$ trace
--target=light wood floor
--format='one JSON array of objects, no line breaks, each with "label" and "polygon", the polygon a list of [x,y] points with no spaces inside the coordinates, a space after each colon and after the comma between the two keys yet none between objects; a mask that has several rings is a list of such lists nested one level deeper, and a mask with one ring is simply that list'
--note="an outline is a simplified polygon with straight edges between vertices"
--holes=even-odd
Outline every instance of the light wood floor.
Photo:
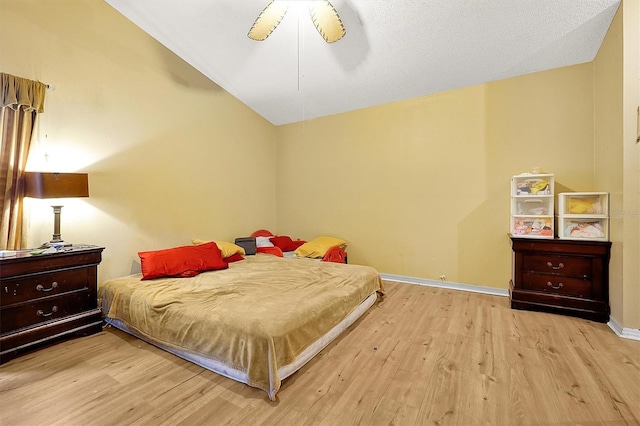
[{"label": "light wood floor", "polygon": [[387,296],[359,321],[297,373],[285,381],[276,402],[269,401],[265,393],[203,369],[112,328],[92,336],[71,340],[22,356],[0,367],[0,425],[188,425],[209,424],[375,425],[484,424],[509,425],[640,424],[640,342],[619,338],[604,324],[557,315],[510,310],[508,298],[404,284],[386,283]]}]

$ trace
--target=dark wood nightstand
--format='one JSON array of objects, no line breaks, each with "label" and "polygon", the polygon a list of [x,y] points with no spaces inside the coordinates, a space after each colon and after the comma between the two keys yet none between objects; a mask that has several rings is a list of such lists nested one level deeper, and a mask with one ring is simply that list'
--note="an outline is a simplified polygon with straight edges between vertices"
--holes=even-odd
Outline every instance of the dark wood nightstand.
[{"label": "dark wood nightstand", "polygon": [[513,272],[510,284],[511,308],[543,311],[570,315],[600,322],[608,322],[610,313],[609,300],[609,264],[611,243],[600,241],[576,241],[572,240],[516,238],[512,237],[513,261]]},{"label": "dark wood nightstand", "polygon": [[30,255],[28,251],[19,253],[14,257],[0,259],[0,364],[35,347],[64,337],[88,335],[101,331],[101,311],[97,304],[97,267],[101,261],[102,247],[83,245],[66,247],[55,254]]}]

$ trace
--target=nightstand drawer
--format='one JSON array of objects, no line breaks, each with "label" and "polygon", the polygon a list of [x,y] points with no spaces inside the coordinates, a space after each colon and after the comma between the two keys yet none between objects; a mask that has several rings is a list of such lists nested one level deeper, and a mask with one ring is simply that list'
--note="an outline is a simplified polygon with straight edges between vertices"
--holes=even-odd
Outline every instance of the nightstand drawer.
[{"label": "nightstand drawer", "polygon": [[99,332],[101,328],[101,311],[97,304],[97,271],[104,248],[90,245],[76,245],[66,247],[53,254],[32,255],[28,250],[18,252],[15,257],[0,258],[0,364],[8,361],[21,354],[65,338],[82,336]]},{"label": "nightstand drawer", "polygon": [[70,270],[38,274],[3,280],[0,291],[2,299],[2,307],[32,299],[55,295],[76,290],[82,289],[87,287],[89,279],[89,273],[88,268],[84,267]]},{"label": "nightstand drawer", "polygon": [[522,283],[522,289],[570,296],[587,297],[591,297],[592,293],[592,283],[589,281],[567,277],[538,274],[524,273]]},{"label": "nightstand drawer", "polygon": [[590,279],[592,267],[592,260],[587,258],[545,255],[524,255],[522,263],[522,270],[541,273],[545,273],[568,277],[575,277],[581,279]]},{"label": "nightstand drawer", "polygon": [[7,307],[3,307],[0,313],[0,333],[3,334],[16,330],[37,325],[49,321],[55,320],[91,309],[97,307],[97,300],[90,296],[92,293],[86,289],[73,293],[52,297],[43,298]]}]

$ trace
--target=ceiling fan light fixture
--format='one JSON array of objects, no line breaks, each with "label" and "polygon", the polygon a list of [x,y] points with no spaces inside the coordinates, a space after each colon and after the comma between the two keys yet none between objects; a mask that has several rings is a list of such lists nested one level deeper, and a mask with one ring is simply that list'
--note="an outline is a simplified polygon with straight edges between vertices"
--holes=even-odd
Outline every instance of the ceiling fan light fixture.
[{"label": "ceiling fan light fixture", "polygon": [[264,9],[257,18],[248,33],[248,37],[256,41],[264,41],[273,31],[278,25],[284,17],[288,9],[288,3],[283,1],[272,0]]},{"label": "ceiling fan light fixture", "polygon": [[[309,12],[312,20],[316,28],[319,33],[327,43],[333,43],[343,38],[346,33],[345,29],[340,17],[332,4],[327,0],[314,0],[305,2],[309,4]],[[288,9],[289,2],[281,0],[272,0],[262,11],[253,24],[248,33],[248,37],[256,41],[264,41],[275,29],[284,17]]]},{"label": "ceiling fan light fixture", "polygon": [[346,31],[340,17],[332,4],[328,1],[312,1],[309,5],[309,9],[312,20],[319,33],[327,43],[332,43],[337,41],[344,37]]}]

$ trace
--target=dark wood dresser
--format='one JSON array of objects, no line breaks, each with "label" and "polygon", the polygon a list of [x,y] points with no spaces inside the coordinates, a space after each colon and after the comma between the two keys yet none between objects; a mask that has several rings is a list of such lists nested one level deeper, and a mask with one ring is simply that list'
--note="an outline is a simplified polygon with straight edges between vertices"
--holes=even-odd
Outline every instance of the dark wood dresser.
[{"label": "dark wood dresser", "polygon": [[103,247],[83,245],[67,247],[54,254],[31,255],[28,251],[19,253],[14,257],[0,259],[0,364],[22,353],[43,344],[67,337],[93,334],[101,330],[101,311],[97,304],[97,268],[101,260]]},{"label": "dark wood dresser", "polygon": [[600,322],[608,322],[610,313],[609,300],[609,264],[611,243],[602,241],[577,241],[571,240],[518,238],[512,237],[513,262],[512,277],[510,284],[511,308],[533,310],[570,315]]}]

